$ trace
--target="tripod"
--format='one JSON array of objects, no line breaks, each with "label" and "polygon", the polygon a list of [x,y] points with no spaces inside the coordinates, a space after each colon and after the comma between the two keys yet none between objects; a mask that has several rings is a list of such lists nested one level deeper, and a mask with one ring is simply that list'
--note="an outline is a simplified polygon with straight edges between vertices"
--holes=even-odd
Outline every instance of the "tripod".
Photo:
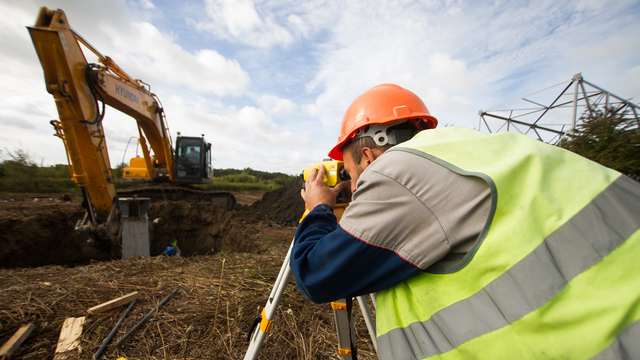
[{"label": "tripod", "polygon": [[[250,344],[244,359],[247,360],[253,360],[257,359],[259,352],[266,337],[272,326],[275,313],[287,284],[291,276],[292,271],[289,265],[291,253],[295,241],[295,237],[290,246],[273,288],[265,306],[260,314],[256,316],[249,330]],[[338,348],[340,354],[344,360],[355,360],[357,355],[351,309],[352,298],[348,298],[331,303],[334,312],[334,316],[339,343]],[[357,300],[362,312],[375,349],[377,352],[376,332],[373,318],[367,303],[363,296],[358,296]],[[371,296],[375,308],[376,302],[373,293]]]}]

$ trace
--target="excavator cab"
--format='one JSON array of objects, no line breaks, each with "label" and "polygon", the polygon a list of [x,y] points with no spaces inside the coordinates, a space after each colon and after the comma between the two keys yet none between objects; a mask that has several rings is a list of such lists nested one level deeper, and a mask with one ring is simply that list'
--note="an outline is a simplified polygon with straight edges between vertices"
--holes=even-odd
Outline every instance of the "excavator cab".
[{"label": "excavator cab", "polygon": [[174,164],[175,168],[175,183],[204,184],[212,184],[211,153],[211,144],[206,141],[203,137],[184,137],[178,136],[176,140],[176,147]]}]

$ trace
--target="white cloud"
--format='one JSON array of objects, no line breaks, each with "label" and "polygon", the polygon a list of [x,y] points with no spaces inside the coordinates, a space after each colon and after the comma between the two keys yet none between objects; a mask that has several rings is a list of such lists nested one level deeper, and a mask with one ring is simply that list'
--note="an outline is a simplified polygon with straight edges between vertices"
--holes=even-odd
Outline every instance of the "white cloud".
[{"label": "white cloud", "polygon": [[235,114],[235,118],[240,126],[241,132],[251,137],[251,140],[265,140],[269,141],[272,135],[276,133],[277,127],[269,116],[261,109],[246,106]]},{"label": "white cloud", "polygon": [[144,9],[149,10],[155,9],[155,6],[151,0],[140,0],[141,7]]},{"label": "white cloud", "polygon": [[616,79],[625,85],[621,87],[621,91],[618,95],[628,99],[632,96],[636,96],[630,100],[636,104],[640,104],[640,64],[628,70]]},{"label": "white cloud", "polygon": [[[211,102],[204,98],[186,98],[178,96],[173,96],[164,101],[169,125],[173,135],[178,131],[184,136],[197,136],[205,133],[205,138],[213,144],[214,156],[217,159],[214,168],[227,167],[243,168],[247,166],[230,165],[253,162],[249,167],[256,169],[265,169],[265,166],[274,166],[283,158],[287,158],[292,151],[299,151],[308,147],[322,147],[315,144],[304,134],[299,131],[295,132],[281,128],[263,109],[250,106],[244,106],[238,109],[234,106]],[[271,171],[296,172],[300,164],[291,163],[285,168],[272,168]],[[261,162],[264,166],[258,166]]]},{"label": "white cloud", "polygon": [[[197,92],[204,92],[219,95],[241,95],[250,82],[249,76],[236,60],[227,59],[214,50],[208,49],[201,49],[192,54],[184,50],[175,40],[172,36],[162,33],[150,23],[130,23],[127,28],[110,28],[111,33],[117,34],[112,45],[116,53],[111,57],[119,59],[118,63],[123,67],[125,62],[130,75],[141,78],[146,82],[154,85],[163,84],[167,86],[182,86]],[[128,34],[137,34],[129,37]]]},{"label": "white cloud", "polygon": [[602,68],[617,68],[624,64],[627,60],[625,54],[628,53],[630,48],[638,48],[640,45],[640,38],[631,34],[617,34],[602,40],[569,48],[563,51],[563,55],[570,61],[578,67],[588,66],[591,63],[599,63]]},{"label": "white cloud", "polygon": [[261,148],[272,146],[279,148],[290,148],[299,146],[309,140],[307,138],[279,128],[270,116],[266,114],[264,110],[249,106],[245,106],[236,112],[228,115],[229,123],[233,124],[231,131],[236,137],[245,139],[251,143]]},{"label": "white cloud", "polygon": [[231,35],[238,37],[243,36],[250,33],[264,24],[257,13],[253,4],[250,0],[241,0],[237,1],[229,0],[208,0],[206,3],[206,9],[209,16],[215,21],[224,24]]},{"label": "white cloud", "polygon": [[[341,18],[332,30],[330,38],[324,46],[326,50],[320,57],[320,70],[309,86],[310,90],[318,88],[323,89],[323,93],[317,98],[315,103],[326,131],[337,134],[342,116],[351,101],[363,92],[378,84],[387,82],[395,83],[412,91],[421,96],[431,111],[448,106],[468,107],[472,102],[465,97],[474,84],[474,79],[468,72],[465,62],[448,53],[439,50],[436,25],[425,17],[424,9],[418,3],[388,4],[382,3],[374,9],[361,4],[352,6],[344,11]],[[451,6],[440,9],[444,17]]]},{"label": "white cloud", "polygon": [[467,92],[474,84],[474,82],[467,70],[465,62],[459,59],[452,59],[449,54],[435,52],[427,57],[425,70],[428,71],[428,78],[432,81],[434,85],[450,93],[458,94]]},{"label": "white cloud", "polygon": [[318,109],[315,103],[311,103],[313,104],[306,104],[302,106],[303,109],[309,116],[316,117],[318,116]]},{"label": "white cloud", "polygon": [[6,111],[2,110],[4,111],[0,111],[0,121],[3,125],[5,131],[14,130],[11,128],[16,128],[24,130],[32,130],[38,128],[32,123],[23,121],[20,114],[14,111]]},{"label": "white cloud", "polygon": [[[290,0],[207,0],[200,2],[137,0],[43,0],[48,7],[65,9],[72,25],[104,54],[112,57],[127,73],[148,83],[163,102],[173,136],[179,130],[185,135],[204,135],[214,144],[214,167],[251,168],[294,173],[323,157],[334,144],[345,109],[356,97],[374,85],[386,82],[396,83],[418,94],[441,123],[478,127],[477,111],[529,94],[565,80],[581,71],[586,79],[622,97],[640,99],[640,41],[639,9],[635,0],[603,1],[592,0],[520,1],[495,1],[488,4],[458,0],[372,2],[327,0],[298,1]],[[24,25],[32,25],[40,3],[33,0],[0,3],[0,10],[7,20],[0,24],[0,58],[6,71],[0,73],[0,142],[10,148],[20,140],[36,153],[55,157],[52,163],[66,162],[60,141],[52,136],[48,121],[58,116],[52,97],[46,93],[41,68]],[[115,159],[120,157],[129,136],[136,134],[134,121],[109,109],[104,126],[108,128],[109,149]]]},{"label": "white cloud", "polygon": [[308,37],[310,30],[310,26],[299,16],[295,14],[290,14],[287,18],[289,25],[304,37]]},{"label": "white cloud", "polygon": [[272,15],[268,13],[263,17],[259,14],[251,0],[205,0],[207,14],[210,19],[198,22],[193,22],[196,29],[208,31],[217,36],[261,48],[266,48],[276,45],[289,45],[294,39],[287,29],[279,25]]},{"label": "white cloud", "polygon": [[272,114],[289,114],[296,110],[298,106],[292,101],[288,99],[279,98],[279,97],[265,94],[258,97],[257,101],[263,109]]}]

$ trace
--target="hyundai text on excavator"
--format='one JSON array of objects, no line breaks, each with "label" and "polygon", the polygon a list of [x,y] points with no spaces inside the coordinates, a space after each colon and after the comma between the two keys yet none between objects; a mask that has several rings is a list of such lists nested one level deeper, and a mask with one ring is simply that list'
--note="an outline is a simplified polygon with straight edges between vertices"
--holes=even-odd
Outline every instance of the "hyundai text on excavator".
[{"label": "hyundai text on excavator", "polygon": [[[118,197],[133,194],[154,198],[159,195],[164,199],[176,200],[176,196],[194,196],[200,199],[209,199],[231,210],[236,202],[234,196],[229,192],[207,191],[181,184],[212,184],[213,171],[211,165],[211,145],[202,137],[177,136],[174,150],[163,108],[157,96],[150,92],[150,87],[138,79],[134,79],[124,71],[108,56],[104,56],[70,26],[64,11],[41,7],[34,26],[28,29],[43,69],[47,90],[54,98],[60,119],[51,121],[57,136],[61,138],[65,147],[72,177],[82,191],[86,213],[84,219],[78,222],[75,230],[89,233],[93,239],[119,247]],[[150,186],[127,191],[116,191],[102,122],[105,114],[105,105],[109,105],[135,119],[138,128],[139,142],[143,156],[133,158],[123,172],[123,181],[148,182],[155,184],[169,183],[169,186]],[[89,64],[82,51],[80,43],[97,56],[100,64]]]}]

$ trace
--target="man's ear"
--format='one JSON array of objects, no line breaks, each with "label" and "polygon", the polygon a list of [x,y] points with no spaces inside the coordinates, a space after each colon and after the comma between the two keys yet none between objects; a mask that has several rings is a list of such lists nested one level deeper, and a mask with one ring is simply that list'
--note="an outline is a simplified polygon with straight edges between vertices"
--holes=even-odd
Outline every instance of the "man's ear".
[{"label": "man's ear", "polygon": [[368,165],[374,161],[377,157],[373,150],[371,148],[365,147],[361,149],[362,156],[362,160],[366,162],[366,165]]}]

